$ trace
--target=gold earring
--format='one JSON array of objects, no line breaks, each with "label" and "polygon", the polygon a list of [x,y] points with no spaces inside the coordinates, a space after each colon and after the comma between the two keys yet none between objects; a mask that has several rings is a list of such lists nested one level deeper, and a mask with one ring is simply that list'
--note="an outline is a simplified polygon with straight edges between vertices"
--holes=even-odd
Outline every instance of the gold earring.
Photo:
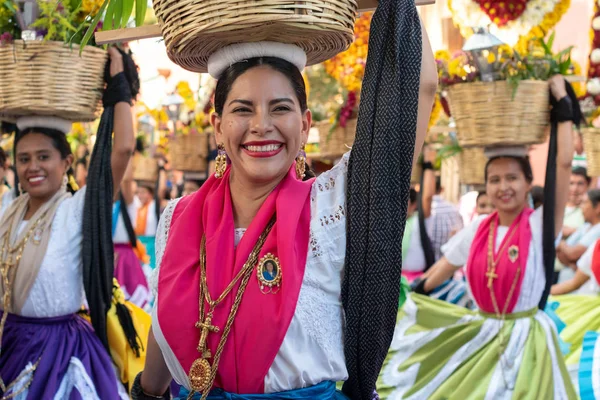
[{"label": "gold earring", "polygon": [[225,172],[227,165],[227,158],[224,146],[222,143],[217,145],[218,150],[218,154],[215,160],[215,177],[218,178],[222,178]]},{"label": "gold earring", "polygon": [[300,180],[304,179],[305,175],[306,167],[306,160],[305,145],[303,142],[296,158],[296,166],[295,166],[297,178]]}]

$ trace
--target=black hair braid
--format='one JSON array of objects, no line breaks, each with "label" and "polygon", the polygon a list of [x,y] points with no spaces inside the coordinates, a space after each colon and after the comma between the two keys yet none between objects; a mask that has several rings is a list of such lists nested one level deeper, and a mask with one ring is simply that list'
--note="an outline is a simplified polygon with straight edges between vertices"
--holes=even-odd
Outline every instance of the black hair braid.
[{"label": "black hair braid", "polygon": [[83,271],[83,281],[93,327],[104,346],[108,349],[106,315],[111,305],[113,283],[114,261],[112,234],[112,217],[113,185],[111,165],[112,139],[114,112],[114,106],[104,107],[98,130],[97,137],[90,162],[85,197],[85,209],[83,223],[83,242],[82,249]]}]

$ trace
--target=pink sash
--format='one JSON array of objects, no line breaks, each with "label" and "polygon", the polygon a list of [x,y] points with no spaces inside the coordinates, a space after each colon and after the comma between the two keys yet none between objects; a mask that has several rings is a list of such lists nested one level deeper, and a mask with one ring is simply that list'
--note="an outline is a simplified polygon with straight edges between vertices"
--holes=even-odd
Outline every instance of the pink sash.
[{"label": "pink sash", "polygon": [[[501,313],[504,309],[507,301],[509,302],[505,312],[512,313],[519,297],[527,263],[529,249],[532,236],[529,221],[529,217],[534,210],[526,208],[514,221],[498,249],[503,253],[499,255],[494,252],[494,259],[498,259],[495,272],[497,278],[493,280],[492,289],[496,297],[498,308]],[[486,274],[488,267],[488,238],[491,222],[495,221],[496,230],[493,234],[493,245],[495,245],[499,218],[496,210],[481,222],[471,246],[467,267],[467,278],[474,297],[481,311],[488,313],[496,313],[488,285],[488,278]],[[509,249],[514,246],[518,247],[518,255],[513,263],[509,256]],[[519,273],[518,279],[510,300],[508,298],[517,273]],[[518,223],[517,231],[511,237],[511,233]]]},{"label": "pink sash", "polygon": [[600,284],[600,240],[599,240],[595,242],[592,258],[591,271],[595,278],[596,282]]},{"label": "pink sash", "polygon": [[[196,350],[201,332],[194,326],[198,319],[198,304],[200,272],[199,267],[200,244],[203,233],[206,237],[207,283],[212,298],[216,299],[233,279],[246,261],[256,242],[275,212],[277,217],[258,259],[270,252],[280,259],[282,276],[281,289],[277,294],[262,294],[255,271],[245,292],[220,362],[215,385],[229,392],[249,394],[264,393],[264,380],[282,343],[294,314],[304,274],[308,248],[310,223],[310,196],[312,181],[300,182],[295,175],[295,165],[291,166],[289,173],[267,198],[236,248],[234,244],[234,223],[229,184],[230,168],[222,179],[210,178],[198,192],[182,199],[175,209],[160,270],[158,288],[158,317],[163,334],[185,371],[188,372],[194,360],[201,354]],[[212,322],[223,330],[237,290],[236,286],[230,295],[216,308]],[[207,345],[214,356],[222,333],[210,333]]]}]

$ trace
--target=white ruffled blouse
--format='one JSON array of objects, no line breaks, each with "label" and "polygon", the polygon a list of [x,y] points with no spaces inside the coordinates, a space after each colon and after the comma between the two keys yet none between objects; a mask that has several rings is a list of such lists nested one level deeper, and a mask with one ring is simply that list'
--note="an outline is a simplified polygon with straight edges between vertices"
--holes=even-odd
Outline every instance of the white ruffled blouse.
[{"label": "white ruffled blouse", "polygon": [[[314,182],[311,193],[311,215],[310,238],[306,268],[295,312],[283,342],[275,359],[265,378],[265,393],[271,393],[312,386],[326,380],[341,381],[347,379],[348,375],[345,363],[343,344],[343,331],[345,323],[341,299],[341,286],[345,257],[346,233],[346,182],[349,154],[348,152],[335,167],[319,176]],[[187,375],[164,338],[156,313],[156,308],[160,298],[160,293],[156,293],[162,258],[166,246],[171,219],[178,200],[174,200],[169,204],[160,220],[156,240],[157,268],[150,284],[157,296],[153,313],[153,331],[173,378],[180,384],[190,389]]]}]

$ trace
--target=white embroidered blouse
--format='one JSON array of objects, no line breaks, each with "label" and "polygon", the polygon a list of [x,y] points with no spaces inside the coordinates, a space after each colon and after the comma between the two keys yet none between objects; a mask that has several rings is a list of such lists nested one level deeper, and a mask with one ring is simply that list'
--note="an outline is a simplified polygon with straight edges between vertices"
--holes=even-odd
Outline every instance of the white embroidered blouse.
[{"label": "white embroidered blouse", "polygon": [[[276,357],[265,379],[265,393],[271,393],[312,386],[326,380],[340,381],[348,378],[345,362],[343,344],[343,331],[345,323],[341,299],[341,286],[345,257],[346,231],[346,183],[349,155],[348,152],[335,167],[319,176],[314,182],[311,193],[311,215],[310,238],[306,268],[295,312],[287,333]],[[153,331],[173,378],[185,387],[190,388],[187,376],[165,339],[156,316],[156,306],[160,300],[160,295],[157,291],[158,277],[163,254],[165,249],[172,216],[178,200],[174,200],[169,204],[160,220],[156,240],[157,270],[149,283],[157,297],[153,314]],[[237,237],[244,232],[236,232]]]},{"label": "white embroidered blouse", "polygon": [[[83,286],[81,253],[82,243],[82,223],[86,188],[84,187],[59,205],[51,225],[51,233],[46,253],[44,257],[37,277],[22,310],[22,316],[38,318],[55,317],[76,313],[84,303],[85,296]],[[5,196],[4,201],[0,210],[0,218],[14,198]]]}]

